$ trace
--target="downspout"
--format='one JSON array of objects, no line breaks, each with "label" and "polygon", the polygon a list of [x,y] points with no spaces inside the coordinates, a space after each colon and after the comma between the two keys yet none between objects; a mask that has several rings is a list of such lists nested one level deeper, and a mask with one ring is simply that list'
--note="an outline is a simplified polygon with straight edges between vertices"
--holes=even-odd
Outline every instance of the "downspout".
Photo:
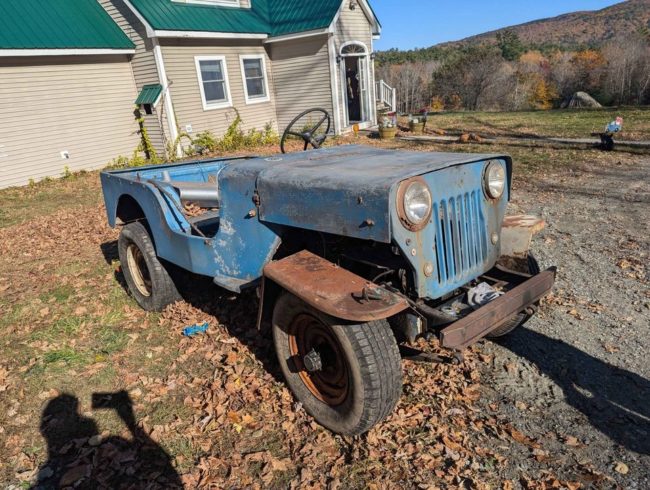
[{"label": "downspout", "polygon": [[[163,93],[164,106],[167,116],[167,120],[170,137],[173,145],[174,145],[178,139],[178,129],[176,125],[176,118],[168,82],[161,48],[157,37],[152,37],[153,52],[159,79],[163,87]],[[183,157],[183,152],[180,144],[176,146],[176,157]]]}]

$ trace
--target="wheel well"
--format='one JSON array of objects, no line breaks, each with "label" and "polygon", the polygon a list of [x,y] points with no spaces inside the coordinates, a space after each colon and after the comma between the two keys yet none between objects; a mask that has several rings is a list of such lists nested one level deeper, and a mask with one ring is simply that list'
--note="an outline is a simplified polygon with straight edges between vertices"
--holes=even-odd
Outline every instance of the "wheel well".
[{"label": "wheel well", "polygon": [[119,224],[124,224],[135,221],[142,220],[146,218],[145,214],[138,202],[132,196],[125,194],[120,197],[116,211],[116,216]]}]

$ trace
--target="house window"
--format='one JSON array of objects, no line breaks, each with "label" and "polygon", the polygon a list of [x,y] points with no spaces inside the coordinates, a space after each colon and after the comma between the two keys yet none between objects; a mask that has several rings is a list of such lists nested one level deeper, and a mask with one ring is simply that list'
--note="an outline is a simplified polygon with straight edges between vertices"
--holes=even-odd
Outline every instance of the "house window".
[{"label": "house window", "polygon": [[263,55],[242,55],[240,58],[241,68],[245,94],[247,104],[270,101],[266,73],[265,60]]},{"label": "house window", "polygon": [[214,56],[212,57],[196,57],[195,59],[200,89],[204,110],[217,109],[232,106],[228,81],[228,76],[225,57],[221,56]]}]

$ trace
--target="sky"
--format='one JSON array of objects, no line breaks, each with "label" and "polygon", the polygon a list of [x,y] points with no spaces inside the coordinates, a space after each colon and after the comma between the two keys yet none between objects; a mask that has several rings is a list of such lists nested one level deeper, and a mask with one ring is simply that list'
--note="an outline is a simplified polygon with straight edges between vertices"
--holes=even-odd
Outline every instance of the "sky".
[{"label": "sky", "polygon": [[384,50],[392,48],[409,49],[420,47],[427,47],[443,42],[457,40],[473,35],[512,25],[580,10],[597,10],[619,2],[615,0],[498,0],[369,0],[382,25],[382,35],[380,40],[373,43],[376,50]]}]

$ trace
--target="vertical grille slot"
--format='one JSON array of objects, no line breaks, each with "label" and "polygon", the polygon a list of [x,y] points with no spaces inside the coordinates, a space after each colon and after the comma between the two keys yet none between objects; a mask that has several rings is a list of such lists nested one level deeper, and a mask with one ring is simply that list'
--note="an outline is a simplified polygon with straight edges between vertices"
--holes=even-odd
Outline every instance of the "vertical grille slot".
[{"label": "vertical grille slot", "polygon": [[435,225],[435,246],[437,258],[438,282],[442,284],[459,280],[473,272],[482,265],[487,258],[487,240],[484,217],[481,208],[481,194],[478,190],[473,192],[447,198],[435,203],[433,209]]}]

